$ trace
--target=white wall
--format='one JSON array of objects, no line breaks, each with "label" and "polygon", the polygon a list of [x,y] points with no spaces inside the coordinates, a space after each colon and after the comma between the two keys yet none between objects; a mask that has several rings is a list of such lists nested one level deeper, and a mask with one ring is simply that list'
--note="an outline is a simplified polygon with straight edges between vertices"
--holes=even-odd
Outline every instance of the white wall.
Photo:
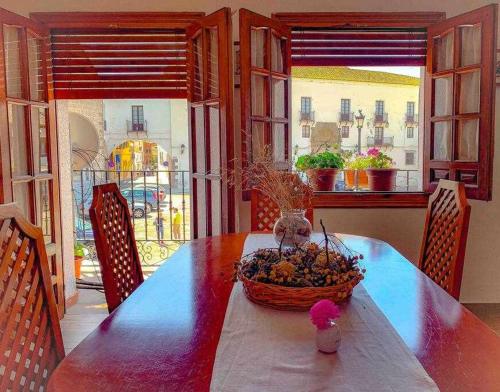
[{"label": "white wall", "polygon": [[[302,0],[290,0],[286,1],[272,0],[257,2],[249,0],[201,0],[189,2],[178,0],[165,1],[159,0],[151,0],[146,3],[129,0],[116,1],[112,0],[89,0],[85,2],[78,0],[43,0],[26,0],[14,2],[13,0],[0,0],[0,6],[15,12],[26,15],[35,11],[204,11],[208,13],[228,5],[234,10],[244,7],[268,16],[273,12],[336,11],[386,12],[419,11],[445,11],[449,17],[492,3],[492,0],[470,0],[466,1],[448,0],[357,0],[316,0],[306,3]],[[461,299],[465,302],[500,302],[500,164],[500,160],[496,158],[494,168],[494,201],[489,203],[479,202],[472,202],[472,213]],[[396,209],[368,210],[347,209],[343,210],[316,211],[316,219],[324,216],[332,226],[331,229],[336,229],[336,221],[342,230],[382,237],[409,256],[415,257],[416,251],[411,256],[410,251],[418,248],[419,239],[417,234],[421,232],[424,210],[400,210]],[[248,228],[248,219],[241,219],[241,229]],[[500,142],[495,147],[497,157],[500,156]],[[500,140],[500,129],[497,125],[496,130],[497,141]],[[237,32],[237,16],[233,23],[234,31]],[[242,206],[240,213],[245,212]]]}]

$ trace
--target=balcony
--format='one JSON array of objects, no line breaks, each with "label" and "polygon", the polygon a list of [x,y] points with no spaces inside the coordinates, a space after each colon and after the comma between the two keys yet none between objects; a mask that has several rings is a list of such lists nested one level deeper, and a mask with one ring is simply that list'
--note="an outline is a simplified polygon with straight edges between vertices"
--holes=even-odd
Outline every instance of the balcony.
[{"label": "balcony", "polygon": [[146,120],[144,120],[141,122],[139,122],[127,120],[127,132],[147,132],[148,128],[147,124],[148,125]]},{"label": "balcony", "polygon": [[393,146],[394,138],[393,136],[383,137],[378,137],[368,136],[367,139],[367,146],[370,147],[391,147]]},{"label": "balcony", "polygon": [[339,125],[352,125],[354,122],[354,113],[350,112],[352,113],[339,112],[338,119]]},{"label": "balcony", "polygon": [[374,113],[374,125],[377,126],[384,125],[388,124],[388,113],[384,112],[386,113]]},{"label": "balcony", "polygon": [[406,126],[414,126],[418,125],[418,114],[414,113],[413,114],[409,113],[406,113],[405,116],[405,122]]},{"label": "balcony", "polygon": [[299,111],[299,121],[301,125],[312,125],[315,121],[315,112],[313,111],[307,112]]}]

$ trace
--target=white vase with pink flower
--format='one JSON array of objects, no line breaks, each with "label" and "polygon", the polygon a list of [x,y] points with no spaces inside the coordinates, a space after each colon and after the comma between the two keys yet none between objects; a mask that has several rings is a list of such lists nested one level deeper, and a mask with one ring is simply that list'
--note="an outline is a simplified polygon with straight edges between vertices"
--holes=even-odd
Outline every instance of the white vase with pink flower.
[{"label": "white vase with pink flower", "polygon": [[310,308],[310,315],[312,323],[316,326],[317,330],[316,335],[316,345],[319,351],[325,353],[335,353],[340,346],[341,340],[341,329],[335,321],[340,315],[340,308],[336,304],[329,300],[320,300]]}]

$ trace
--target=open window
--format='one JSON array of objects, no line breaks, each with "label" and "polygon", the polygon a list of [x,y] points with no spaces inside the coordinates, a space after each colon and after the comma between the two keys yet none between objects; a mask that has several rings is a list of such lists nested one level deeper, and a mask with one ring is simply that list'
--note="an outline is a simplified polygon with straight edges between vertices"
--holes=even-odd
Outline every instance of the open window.
[{"label": "open window", "polygon": [[234,191],[224,179],[224,172],[232,167],[234,152],[232,105],[232,66],[231,13],[229,8],[224,8],[216,12],[200,19],[187,30],[188,46],[188,72],[189,132],[191,147],[192,204],[193,238],[199,238],[234,231],[235,222]]}]

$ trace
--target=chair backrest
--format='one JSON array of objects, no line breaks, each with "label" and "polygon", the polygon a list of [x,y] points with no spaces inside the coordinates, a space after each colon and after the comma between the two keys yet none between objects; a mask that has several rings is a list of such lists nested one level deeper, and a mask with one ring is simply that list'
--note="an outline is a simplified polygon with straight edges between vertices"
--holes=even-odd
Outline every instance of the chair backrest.
[{"label": "chair backrest", "polygon": [[64,348],[45,246],[41,229],[29,223],[14,204],[0,205],[0,391],[22,391],[26,390],[37,391],[46,390],[50,375],[64,357]]},{"label": "chair backrest", "polygon": [[[256,189],[251,189],[251,231],[272,231],[276,222],[280,216],[280,210],[277,204],[273,200]],[[311,207],[306,210],[306,217],[313,225],[313,208]],[[298,177],[296,173],[290,173],[290,177],[291,181],[301,181]]]},{"label": "chair backrest", "polygon": [[470,214],[470,208],[466,196],[465,188],[462,183],[441,179],[436,190],[430,197],[427,212],[425,226],[420,255],[419,268],[436,283],[458,300],[459,299],[469,222]]},{"label": "chair backrest", "polygon": [[127,200],[123,197],[115,183],[96,185],[93,189],[93,200],[89,211],[96,247],[97,255],[99,260],[108,309],[110,313],[123,302],[144,280],[140,260],[137,249]]}]

